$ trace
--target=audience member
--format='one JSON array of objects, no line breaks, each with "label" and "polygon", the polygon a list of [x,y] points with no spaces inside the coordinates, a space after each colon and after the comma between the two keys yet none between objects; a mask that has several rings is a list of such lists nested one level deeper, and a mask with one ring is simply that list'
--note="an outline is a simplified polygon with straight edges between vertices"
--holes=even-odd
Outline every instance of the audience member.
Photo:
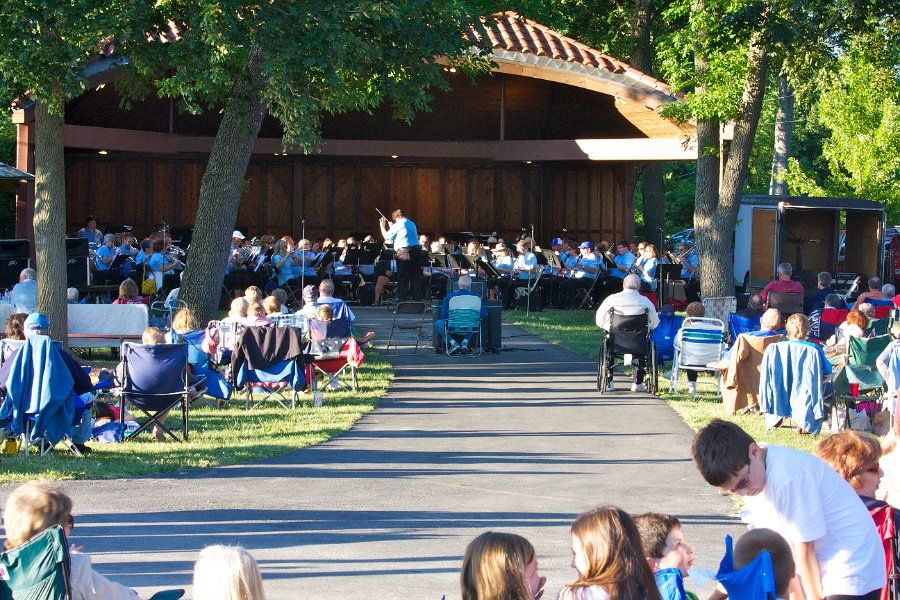
[{"label": "audience member", "polygon": [[543,595],[546,578],[539,575],[536,554],[532,545],[523,537],[509,533],[488,531],[478,536],[467,546],[463,560],[460,578],[462,600],[539,600]]},{"label": "audience member", "polygon": [[138,295],[138,288],[136,283],[132,278],[127,278],[122,281],[119,287],[119,294],[117,299],[112,304],[141,304],[145,303],[145,299]]},{"label": "audience member", "polygon": [[247,317],[248,303],[244,297],[240,297],[234,299],[231,303],[229,313],[224,321],[235,323],[246,324]]},{"label": "audience member", "polygon": [[868,434],[850,430],[834,433],[816,444],[814,453],[832,467],[857,493],[869,509],[885,504],[875,498],[883,474],[879,462],[882,456],[882,448],[878,438]]},{"label": "audience member", "polygon": [[246,324],[250,326],[268,326],[274,322],[267,318],[267,314],[262,302],[254,301],[249,303],[247,310]]},{"label": "audience member", "polygon": [[806,597],[817,599],[831,597],[877,599],[885,582],[885,562],[876,528],[864,505],[847,482],[819,458],[800,451],[773,445],[759,444],[736,424],[715,418],[695,435],[692,450],[694,462],[705,481],[725,492],[742,496],[745,506],[742,517],[752,528],[767,528],[783,532],[794,549],[794,557]]},{"label": "audience member", "polygon": [[[10,549],[20,546],[52,526],[60,525],[68,539],[76,522],[72,514],[73,502],[60,488],[46,481],[33,481],[17,487],[7,498],[3,516],[6,537],[5,548]],[[132,589],[111,581],[93,570],[90,557],[73,546],[69,553],[69,566],[68,583],[71,587],[72,598],[80,600],[138,600],[138,594]]]},{"label": "audience member", "polygon": [[[789,543],[778,533],[768,528],[757,528],[744,533],[737,541],[733,549],[734,553],[733,559],[735,569],[741,569],[753,562],[760,553],[764,551],[769,553],[772,566],[777,600],[787,600],[792,588],[799,585],[795,578],[796,570],[795,562]],[[802,592],[797,588],[795,598],[802,598]]]},{"label": "audience member", "polygon": [[308,285],[303,288],[302,293],[303,306],[296,314],[305,316],[309,319],[316,318],[316,302],[318,298],[318,292],[316,287],[312,285]]},{"label": "audience member", "polygon": [[[609,296],[602,302],[596,314],[596,323],[598,327],[608,332],[611,325],[610,313],[614,310],[617,314],[628,315],[637,315],[647,312],[651,330],[656,328],[659,324],[659,319],[653,302],[639,293],[641,281],[636,274],[628,274],[623,281],[623,291]],[[642,392],[646,390],[643,381],[646,374],[646,357],[637,357],[635,361],[636,367],[633,374],[632,392]],[[606,383],[608,392],[614,390],[613,383],[612,362],[614,357],[609,352],[607,371],[610,377]]]},{"label": "audience member", "polygon": [[804,315],[800,313],[795,313],[789,317],[785,325],[786,331],[786,343],[792,343],[803,344],[813,348],[816,350],[822,362],[822,371],[824,376],[827,377],[831,375],[833,371],[832,365],[825,353],[824,349],[820,346],[808,340],[809,328],[809,319]]},{"label": "audience member", "polygon": [[825,343],[826,349],[829,355],[837,357],[843,357],[847,355],[848,351],[848,342],[849,338],[854,337],[860,338],[865,337],[865,331],[869,325],[869,321],[858,309],[853,309],[847,315],[845,321],[836,328],[835,332]]},{"label": "audience member", "polygon": [[75,304],[79,303],[79,293],[78,289],[70,286],[67,290],[67,304]]},{"label": "audience member", "polygon": [[884,284],[881,288],[881,292],[883,297],[883,301],[891,301],[896,294],[896,289],[894,285],[890,284]]},{"label": "audience member", "polygon": [[640,536],[633,520],[627,513],[614,506],[604,506],[586,512],[575,521],[571,529],[572,566],[577,572],[576,580],[562,589],[558,600],[661,600],[654,576],[644,555]]},{"label": "audience member", "polygon": [[256,301],[262,301],[264,295],[261,289],[257,286],[249,286],[245,291],[244,297],[249,304]]},{"label": "audience member", "polygon": [[277,288],[272,291],[272,295],[276,300],[280,307],[280,311],[284,314],[289,314],[291,311],[287,305],[288,299],[288,295],[287,291],[281,288]]},{"label": "audience member", "polygon": [[749,297],[746,308],[736,311],[736,314],[746,319],[753,319],[762,315],[764,310],[764,302],[762,298],[759,294],[754,294]]},{"label": "audience member", "polygon": [[807,314],[816,310],[820,310],[824,307],[825,299],[828,295],[836,293],[831,283],[833,282],[830,272],[824,271],[817,274],[817,291],[805,299],[804,306],[804,310]]},{"label": "audience member", "polygon": [[[705,316],[705,306],[700,302],[692,302],[686,306],[686,317],[690,317],[701,318]],[[696,382],[698,377],[698,371],[686,369],[684,371],[688,380],[688,389],[690,394],[697,394]],[[682,342],[683,327],[677,333],[674,339],[673,346],[676,350],[680,350]]]},{"label": "audience member", "polygon": [[281,306],[277,299],[271,295],[265,298],[262,303],[264,309],[267,316],[270,315],[278,315],[283,314],[281,310]]},{"label": "audience member", "polygon": [[37,301],[37,292],[36,271],[31,268],[27,268],[20,271],[19,282],[12,288],[11,295],[11,299],[17,312],[31,313],[36,311]]},{"label": "audience member", "polygon": [[316,304],[330,304],[334,312],[336,318],[340,319],[347,315],[351,321],[355,321],[355,316],[344,300],[334,297],[334,283],[329,279],[325,279],[319,285],[319,296]]},{"label": "audience member", "polygon": [[663,600],[696,600],[696,596],[685,591],[683,581],[688,575],[688,571],[694,564],[693,549],[685,540],[680,521],[674,516],[656,513],[644,513],[634,517],[634,521],[639,533],[645,556],[654,574],[656,582]]},{"label": "audience member", "polygon": [[777,270],[777,278],[767,284],[760,294],[763,300],[768,304],[768,296],[769,292],[784,293],[803,293],[804,291],[802,283],[791,280],[792,272],[792,264],[784,262],[778,265]]},{"label": "audience member", "polygon": [[[459,351],[464,353],[468,352],[469,347],[473,340],[475,334],[463,335],[451,335],[451,340],[444,340],[444,328],[449,315],[450,302],[454,298],[462,296],[469,296],[478,297],[476,293],[471,292],[472,281],[471,277],[464,275],[459,278],[458,283],[458,290],[446,295],[442,303],[439,316],[434,321],[434,325],[435,333],[441,341],[449,344],[449,353],[453,354]],[[486,308],[482,302],[481,307],[481,318],[484,319],[488,316]]]},{"label": "audience member", "polygon": [[212,545],[205,548],[200,552],[194,569],[193,582],[193,600],[265,600],[261,573],[255,560],[245,549],[239,546]]},{"label": "audience member", "polygon": [[878,277],[870,277],[867,283],[869,289],[858,296],[855,302],[855,306],[858,307],[862,304],[872,300],[879,301],[884,299],[881,289],[882,287],[882,280]]}]

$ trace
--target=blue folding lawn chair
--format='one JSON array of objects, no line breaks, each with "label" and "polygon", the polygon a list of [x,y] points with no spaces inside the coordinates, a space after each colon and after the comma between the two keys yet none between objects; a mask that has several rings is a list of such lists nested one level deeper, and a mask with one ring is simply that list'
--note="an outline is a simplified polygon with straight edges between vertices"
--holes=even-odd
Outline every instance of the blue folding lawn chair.
[{"label": "blue folding lawn chair", "polygon": [[650,336],[656,347],[657,359],[660,363],[672,360],[674,356],[674,340],[683,323],[683,317],[673,314],[659,314],[659,324]]},{"label": "blue folding lawn chair", "polygon": [[182,441],[165,423],[168,412],[177,407],[181,409],[182,417],[181,432],[183,440],[187,442],[189,426],[188,418],[189,392],[187,377],[188,349],[186,343],[145,345],[124,342],[121,351],[124,380],[121,387],[116,392],[120,399],[120,422],[124,424],[126,401],[145,415],[144,422],[138,421],[139,427],[127,435],[128,439],[133,437],[155,425],[159,425],[163,431],[177,441]]},{"label": "blue folding lawn chair", "polygon": [[751,318],[745,317],[737,313],[730,313],[728,316],[729,338],[728,348],[730,348],[736,342],[737,338],[740,334],[755,332],[760,330],[760,326],[761,315],[757,315]]},{"label": "blue folding lawn chair", "polygon": [[774,570],[769,552],[765,551],[760,552],[753,561],[739,569],[734,569],[733,552],[733,538],[729,535],[725,537],[726,551],[720,565],[716,580],[727,590],[729,600],[776,600],[776,591]]}]

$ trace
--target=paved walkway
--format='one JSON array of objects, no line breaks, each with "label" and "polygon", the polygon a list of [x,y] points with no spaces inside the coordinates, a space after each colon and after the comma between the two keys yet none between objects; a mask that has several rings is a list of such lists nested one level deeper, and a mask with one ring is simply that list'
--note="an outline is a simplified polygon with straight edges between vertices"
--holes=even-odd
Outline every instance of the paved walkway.
[{"label": "paved walkway", "polygon": [[[723,534],[737,530],[734,520],[726,516],[732,505],[701,480],[689,459],[690,430],[669,407],[654,397],[621,392],[601,398],[594,390],[595,367],[590,361],[509,327],[504,330],[506,352],[475,358],[451,358],[406,350],[396,360],[396,379],[386,400],[349,432],[327,443],[253,464],[202,470],[158,478],[64,484],[74,497],[77,517],[74,542],[85,546],[102,572],[145,591],[164,585],[188,586],[197,551],[210,543],[235,543],[249,548],[262,565],[269,598],[414,599],[458,598],[458,568],[466,543],[487,528],[525,534],[537,548],[543,573],[548,577],[547,599],[571,579],[568,527],[578,512],[602,503],[615,503],[632,512],[655,510],[677,514],[686,525],[686,533],[704,566],[717,566]],[[383,309],[358,310],[358,317],[385,339],[389,314]]]}]

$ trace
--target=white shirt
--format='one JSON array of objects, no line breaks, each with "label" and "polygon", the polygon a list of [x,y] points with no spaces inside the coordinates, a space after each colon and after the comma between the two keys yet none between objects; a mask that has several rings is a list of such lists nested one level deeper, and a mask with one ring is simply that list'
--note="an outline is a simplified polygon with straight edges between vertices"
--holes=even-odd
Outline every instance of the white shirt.
[{"label": "white shirt", "polygon": [[562,590],[559,595],[558,600],[610,600],[611,598],[607,592],[599,585],[592,585],[573,588],[567,587]]},{"label": "white shirt", "polygon": [[649,321],[651,329],[655,329],[659,323],[658,315],[655,307],[651,301],[636,290],[625,289],[621,292],[608,296],[601,304],[596,314],[596,323],[598,327],[608,331],[610,325],[609,310],[615,308],[616,313],[624,315],[637,315],[649,310]]},{"label": "white shirt", "polygon": [[886,585],[886,568],[882,543],[869,512],[852,487],[821,459],[805,452],[760,443],[766,450],[766,486],[759,495],[744,497],[745,508],[740,517],[753,528],[768,528],[779,532],[791,543],[812,542],[819,565],[824,595],[863,595]]}]

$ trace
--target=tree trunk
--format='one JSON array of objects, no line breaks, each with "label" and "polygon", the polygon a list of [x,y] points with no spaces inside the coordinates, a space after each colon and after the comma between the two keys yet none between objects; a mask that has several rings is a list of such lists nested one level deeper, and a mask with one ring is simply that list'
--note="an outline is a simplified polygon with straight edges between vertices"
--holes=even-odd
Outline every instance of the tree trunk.
[{"label": "tree trunk", "polygon": [[714,285],[702,284],[703,293],[713,295],[732,295],[734,288],[733,268],[734,264],[732,240],[749,165],[750,156],[760,116],[765,89],[768,66],[768,55],[758,36],[752,36],[748,50],[748,74],[745,82],[737,118],[734,123],[734,136],[731,143],[718,196],[718,204],[713,221],[714,227],[712,255],[706,258],[720,274],[713,279]]},{"label": "tree trunk", "polygon": [[779,107],[775,121],[774,144],[769,194],[781,196],[788,194],[787,183],[784,177],[791,152],[791,147],[794,125],[794,92],[786,74],[782,74],[779,78]]},{"label": "tree trunk", "polygon": [[54,339],[67,343],[67,313],[66,290],[67,279],[66,230],[65,169],[63,143],[64,116],[60,107],[60,115],[49,112],[46,104],[38,100],[35,107],[35,203],[33,220],[38,293],[37,300],[37,310],[47,316],[51,324],[51,334]]},{"label": "tree trunk", "polygon": [[262,74],[262,55],[258,48],[251,51],[244,66],[244,71],[224,112],[202,180],[194,231],[179,295],[195,313],[202,324],[216,318],[228,257],[228,249],[236,221],[247,168],[266,110],[265,104],[260,92],[265,84]]},{"label": "tree trunk", "polygon": [[[665,237],[665,203],[662,167],[661,163],[648,163],[642,171],[641,189],[643,201],[644,233],[644,238],[656,244],[661,244]],[[635,4],[636,12],[636,24],[634,32],[635,42],[635,51],[631,61],[633,67],[649,75],[653,73],[653,57],[652,34],[653,13],[651,0],[636,0]],[[661,252],[662,248],[657,249]]]}]

